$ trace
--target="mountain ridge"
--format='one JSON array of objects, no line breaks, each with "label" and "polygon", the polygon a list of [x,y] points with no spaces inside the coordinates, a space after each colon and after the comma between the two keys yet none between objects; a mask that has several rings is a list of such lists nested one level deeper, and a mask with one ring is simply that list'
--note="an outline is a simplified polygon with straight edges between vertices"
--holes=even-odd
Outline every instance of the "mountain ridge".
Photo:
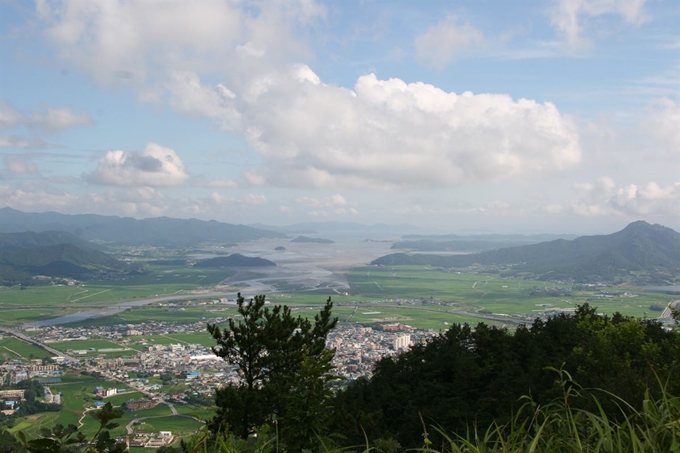
[{"label": "mountain ridge", "polygon": [[143,219],[135,219],[131,217],[105,216],[94,214],[62,214],[54,212],[36,213],[28,213],[5,207],[0,209],[0,233],[12,233],[30,231],[39,232],[51,230],[58,230],[71,233],[85,240],[96,240],[104,242],[126,245],[186,246],[206,242],[241,242],[267,238],[287,238],[285,233],[257,229],[240,224],[229,224],[213,220],[207,221],[195,219],[179,219],[167,217],[159,217]]},{"label": "mountain ridge", "polygon": [[444,256],[438,255],[416,254],[410,255],[403,253],[387,255],[375,260],[370,264],[383,265],[429,265],[445,267],[465,267],[477,264],[511,266],[512,272],[534,274],[540,279],[587,281],[611,280],[621,276],[629,276],[635,272],[650,272],[654,283],[665,281],[663,275],[680,274],[680,233],[660,225],[651,225],[644,221],[638,221],[630,224],[620,231],[608,235],[582,236],[572,240],[559,239],[541,243],[511,247],[467,255]]}]

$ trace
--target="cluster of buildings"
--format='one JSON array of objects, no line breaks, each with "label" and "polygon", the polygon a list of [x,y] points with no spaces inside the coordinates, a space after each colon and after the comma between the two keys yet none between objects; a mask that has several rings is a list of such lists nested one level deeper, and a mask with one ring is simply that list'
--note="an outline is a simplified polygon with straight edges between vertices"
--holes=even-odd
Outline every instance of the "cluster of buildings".
[{"label": "cluster of buildings", "polygon": [[63,372],[58,364],[43,364],[41,359],[34,359],[27,362],[17,359],[8,359],[0,364],[0,385],[10,386],[15,385],[27,379],[33,379],[56,378],[62,376]]}]

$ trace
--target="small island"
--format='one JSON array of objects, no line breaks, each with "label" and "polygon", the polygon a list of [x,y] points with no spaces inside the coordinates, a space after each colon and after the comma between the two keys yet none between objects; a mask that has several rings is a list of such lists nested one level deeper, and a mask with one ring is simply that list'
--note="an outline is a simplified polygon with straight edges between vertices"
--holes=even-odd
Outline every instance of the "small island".
[{"label": "small island", "polygon": [[294,239],[291,240],[291,242],[300,243],[308,243],[327,244],[331,244],[335,242],[333,241],[328,239],[320,238],[312,238],[305,236],[299,236]]},{"label": "small island", "polygon": [[287,249],[283,246],[277,246],[275,249],[275,251],[284,251]]},{"label": "small island", "polygon": [[257,257],[249,257],[239,254],[233,254],[226,257],[218,257],[197,262],[193,267],[204,268],[214,268],[237,267],[256,267],[275,266],[276,264],[271,261]]}]

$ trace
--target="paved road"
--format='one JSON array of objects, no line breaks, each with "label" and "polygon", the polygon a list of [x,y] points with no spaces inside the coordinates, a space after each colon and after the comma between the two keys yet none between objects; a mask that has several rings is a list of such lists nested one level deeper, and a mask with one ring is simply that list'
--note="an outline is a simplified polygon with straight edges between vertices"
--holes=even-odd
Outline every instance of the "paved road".
[{"label": "paved road", "polygon": [[53,348],[32,338],[12,329],[0,326],[0,332],[12,335],[21,340],[38,346],[55,355],[56,356],[60,356],[70,361],[78,361],[78,359],[68,355],[63,352]]}]

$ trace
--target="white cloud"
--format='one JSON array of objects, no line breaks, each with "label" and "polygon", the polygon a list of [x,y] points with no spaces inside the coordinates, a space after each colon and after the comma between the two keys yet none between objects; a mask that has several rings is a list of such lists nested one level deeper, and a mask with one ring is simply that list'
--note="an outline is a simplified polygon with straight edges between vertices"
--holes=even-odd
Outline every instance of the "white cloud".
[{"label": "white cloud", "polygon": [[[227,2],[171,2],[161,9],[144,2],[72,2],[38,5],[50,39],[63,60],[72,61],[107,85],[119,79],[120,71],[126,71],[126,79],[142,98],[155,102],[167,101],[178,113],[214,119],[223,129],[242,134],[253,148],[264,157],[262,170],[243,172],[246,184],[312,188],[391,188],[397,186],[445,187],[474,182],[542,178],[568,169],[580,161],[581,152],[576,127],[551,104],[499,94],[452,93],[422,82],[408,84],[399,79],[382,80],[372,73],[359,78],[352,90],[327,84],[308,66],[296,63],[306,54],[296,37],[299,30],[326,13],[312,0],[267,3],[267,7]],[[461,49],[480,42],[483,37],[475,28],[450,16],[419,38],[427,51],[448,62]],[[136,177],[150,177],[152,172],[127,171],[136,168],[134,158],[127,160],[128,152],[107,155],[91,178],[109,184],[143,183]],[[183,178],[168,178],[171,182],[154,181],[153,185],[172,185]],[[433,42],[438,32],[446,46],[438,47]]]},{"label": "white cloud", "polygon": [[268,67],[288,61],[290,57],[303,55],[306,50],[295,38],[295,23],[304,25],[325,15],[325,9],[312,0],[296,0],[281,2],[242,2],[226,0],[199,1],[195,2],[177,1],[163,2],[162,6],[155,2],[114,0],[103,2],[85,2],[78,0],[48,2],[40,0],[36,6],[36,12],[45,29],[45,38],[56,48],[60,58],[73,63],[105,84],[124,83],[136,86],[152,85],[157,78],[165,79],[164,71],[210,72],[221,69],[226,70],[237,65],[251,68]]},{"label": "white cloud", "polygon": [[82,126],[89,126],[93,125],[92,119],[86,113],[76,113],[69,107],[59,107],[45,106],[45,111],[41,112],[35,113],[32,120],[32,124],[36,125],[40,129],[49,132],[68,129],[73,127]]},{"label": "white cloud", "polygon": [[79,198],[75,195],[62,190],[58,190],[48,186],[31,183],[25,183],[18,187],[14,187],[7,185],[0,185],[0,199],[3,205],[11,207],[15,209],[27,211],[51,211],[58,210],[65,213],[77,211],[82,207]]},{"label": "white cloud", "polygon": [[306,197],[300,197],[295,200],[296,203],[313,207],[322,208],[344,206],[348,204],[346,200],[341,194],[337,194],[321,199],[312,198]]},{"label": "white cloud", "polygon": [[3,130],[12,128],[19,124],[26,122],[27,118],[9,102],[4,100],[0,100],[0,130]]},{"label": "white cloud", "polygon": [[589,18],[605,15],[617,15],[622,17],[626,23],[638,25],[650,19],[644,7],[646,0],[557,0],[557,4],[550,11],[551,23],[572,47],[578,47],[589,43],[583,36],[584,29],[583,22]]},{"label": "white cloud", "polygon": [[144,151],[140,153],[119,150],[115,151],[109,151],[99,160],[97,168],[91,173],[85,175],[85,179],[92,183],[109,185],[130,186],[174,186],[183,184],[188,178],[183,162],[172,149],[166,148],[154,143],[148,143]]},{"label": "white cloud", "polygon": [[[41,138],[35,137],[35,133],[50,133],[80,126],[90,126],[94,124],[89,115],[85,113],[76,113],[69,107],[57,107],[45,104],[39,106],[39,110],[26,113],[20,111],[9,102],[0,99],[0,131],[19,129],[20,134],[0,135],[0,147],[13,148],[41,148],[47,145]],[[31,136],[26,136],[26,128]]]},{"label": "white cloud", "polygon": [[450,93],[425,83],[406,83],[399,79],[380,80],[373,73],[360,77],[353,90],[296,80],[300,68],[294,68],[287,74],[268,78],[269,84],[252,103],[245,103],[240,107],[245,120],[251,126],[245,134],[252,146],[266,157],[267,180],[276,185],[302,187],[329,187],[452,186],[468,182],[540,177],[566,169],[579,162],[581,154],[578,135],[571,121],[560,114],[554,105],[525,99],[513,100],[510,96],[497,94]]},{"label": "white cloud", "polygon": [[12,156],[7,156],[2,159],[6,168],[11,172],[17,174],[33,174],[37,173],[37,166],[33,163],[25,160],[18,157]]},{"label": "white cloud", "polygon": [[621,214],[632,216],[646,216],[650,215],[675,217],[680,216],[680,182],[662,184],[652,181],[640,185],[630,184],[623,186],[618,186],[611,177],[603,177],[592,183],[581,183],[574,185],[579,198],[571,204],[571,209],[575,214],[590,216]]},{"label": "white cloud", "polygon": [[460,54],[475,45],[482,43],[484,39],[483,33],[468,23],[463,23],[455,16],[449,15],[444,18],[436,25],[431,27],[424,33],[415,38],[416,59],[432,67],[441,68],[454,61]]},{"label": "white cloud", "polygon": [[248,184],[256,186],[261,186],[266,184],[266,178],[263,176],[257,173],[249,171],[244,171],[243,175]]},{"label": "white cloud", "polygon": [[206,87],[201,84],[199,78],[196,74],[186,72],[184,73],[174,73],[168,83],[167,88],[170,98],[170,104],[177,111],[192,116],[218,118],[222,121],[222,128],[231,130],[237,126],[240,115],[233,105],[235,94],[220,83],[213,87]]}]

